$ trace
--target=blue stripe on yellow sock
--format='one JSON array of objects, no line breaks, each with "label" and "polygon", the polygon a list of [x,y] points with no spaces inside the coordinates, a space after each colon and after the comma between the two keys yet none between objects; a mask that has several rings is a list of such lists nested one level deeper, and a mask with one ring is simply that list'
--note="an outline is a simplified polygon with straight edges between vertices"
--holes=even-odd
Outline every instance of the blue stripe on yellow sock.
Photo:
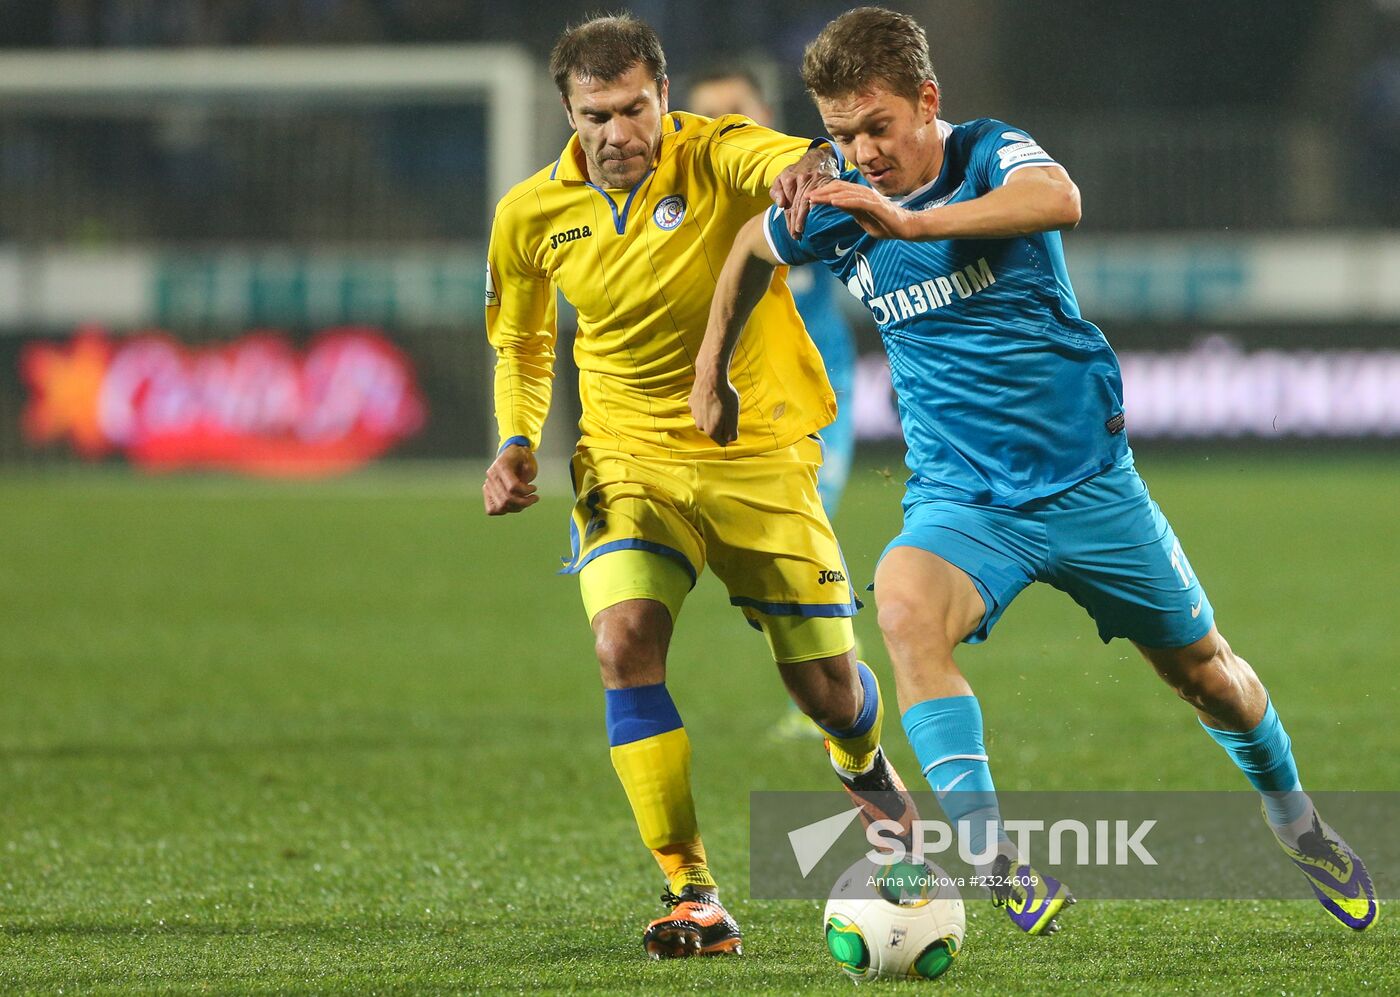
[{"label": "blue stripe on yellow sock", "polygon": [[605,690],[605,715],[610,747],[616,747],[669,732],[682,726],[681,719],[664,682],[652,685]]},{"label": "blue stripe on yellow sock", "polygon": [[686,885],[714,886],[698,831],[690,784],[691,748],[685,728],[664,683],[606,691],[606,718],[612,763],[630,803],[643,843],[651,850],[674,892]]},{"label": "blue stripe on yellow sock", "polygon": [[845,729],[822,728],[829,738],[827,742],[833,764],[851,776],[869,771],[880,743],[883,712],[883,705],[877,681],[872,671],[862,662],[857,661],[856,665],[863,696],[860,709],[853,724]]}]

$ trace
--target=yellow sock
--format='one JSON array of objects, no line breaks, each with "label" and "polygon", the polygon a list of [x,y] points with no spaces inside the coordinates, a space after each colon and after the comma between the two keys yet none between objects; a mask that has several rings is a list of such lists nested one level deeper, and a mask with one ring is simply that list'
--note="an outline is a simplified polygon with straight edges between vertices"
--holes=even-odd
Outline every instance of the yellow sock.
[{"label": "yellow sock", "polygon": [[858,661],[857,666],[864,695],[861,709],[854,724],[848,730],[834,731],[824,728],[829,742],[831,757],[835,764],[853,775],[867,771],[873,762],[876,751],[879,747],[883,720],[883,702],[875,676],[865,663]]},{"label": "yellow sock", "polygon": [[708,869],[705,852],[698,830],[690,784],[691,747],[685,729],[679,728],[614,746],[610,750],[612,762],[629,800],[643,842],[652,852],[672,891],[677,892],[687,884],[712,889],[716,885]]},{"label": "yellow sock", "polygon": [[707,891],[717,891],[717,885],[708,868],[705,850],[701,840],[698,836],[690,841],[651,850],[667,879],[669,891],[678,895],[687,884]]}]

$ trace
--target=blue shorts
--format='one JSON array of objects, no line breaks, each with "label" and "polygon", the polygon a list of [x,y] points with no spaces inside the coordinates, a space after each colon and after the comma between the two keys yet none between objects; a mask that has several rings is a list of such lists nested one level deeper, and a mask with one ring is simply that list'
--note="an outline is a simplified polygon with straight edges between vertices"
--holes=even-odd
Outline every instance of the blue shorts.
[{"label": "blue shorts", "polygon": [[1011,510],[906,494],[903,530],[885,549],[907,546],[932,552],[969,574],[987,606],[979,627],[964,639],[971,644],[984,641],[1010,602],[1032,581],[1044,581],[1072,596],[1092,617],[1104,642],[1120,636],[1149,647],[1172,648],[1187,646],[1207,635],[1213,623],[1213,610],[1172,529],[1136,471],[1130,454],[1113,466],[1059,494]]}]

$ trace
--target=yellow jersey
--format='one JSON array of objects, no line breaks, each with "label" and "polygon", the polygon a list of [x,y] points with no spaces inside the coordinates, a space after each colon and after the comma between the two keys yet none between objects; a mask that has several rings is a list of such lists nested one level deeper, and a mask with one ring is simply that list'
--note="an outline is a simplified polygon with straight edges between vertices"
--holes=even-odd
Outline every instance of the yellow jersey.
[{"label": "yellow jersey", "polygon": [[821,358],[799,319],[781,267],[753,313],[735,353],[730,376],[742,399],[738,441],[721,448],[695,427],[688,407],[696,355],[705,332],[715,282],[740,227],[769,206],[768,189],[780,171],[800,159],[809,142],[769,130],[738,114],[712,119],[677,111],[663,116],[661,146],[649,172],[630,190],[606,190],[590,183],[576,134],[557,161],[516,186],[497,204],[488,253],[486,320],[489,339],[497,354],[494,395],[501,443],[520,437],[537,446],[552,392],[555,336],[555,287],[579,313],[574,354],[580,377],[580,445],[639,455],[708,459],[746,456],[787,447],[831,422],[837,411]]}]

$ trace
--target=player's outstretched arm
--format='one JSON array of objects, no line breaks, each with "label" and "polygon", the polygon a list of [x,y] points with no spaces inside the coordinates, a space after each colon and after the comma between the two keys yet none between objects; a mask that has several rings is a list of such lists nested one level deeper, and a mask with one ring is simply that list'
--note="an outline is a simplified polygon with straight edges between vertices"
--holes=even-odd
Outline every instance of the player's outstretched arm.
[{"label": "player's outstretched arm", "polygon": [[728,376],[731,360],[747,320],[769,287],[774,269],[779,265],[764,235],[765,214],[749,220],[739,232],[719,276],[713,298],[705,336],[696,359],[696,381],[689,400],[691,412],[698,428],[722,447],[734,442],[738,435],[740,399]]},{"label": "player's outstretched arm", "polygon": [[1022,168],[1011,174],[1003,185],[970,200],[921,211],[908,211],[866,186],[845,182],[833,182],[812,190],[808,196],[813,204],[830,204],[850,214],[866,232],[878,238],[930,241],[960,238],[1006,238],[1074,227],[1081,218],[1079,190],[1060,166],[1039,166]]},{"label": "player's outstretched arm", "polygon": [[757,197],[766,193],[780,207],[785,209],[790,232],[794,238],[800,238],[809,206],[807,195],[812,189],[840,176],[842,162],[830,140],[820,139],[798,155],[804,140],[763,127],[740,115],[724,115],[711,121],[712,140],[706,145],[718,177],[725,186]]},{"label": "player's outstretched arm", "polygon": [[493,516],[519,512],[538,502],[537,486],[532,483],[538,472],[538,465],[532,450],[524,444],[510,444],[504,448],[488,469],[483,487],[483,497],[487,514]]}]

